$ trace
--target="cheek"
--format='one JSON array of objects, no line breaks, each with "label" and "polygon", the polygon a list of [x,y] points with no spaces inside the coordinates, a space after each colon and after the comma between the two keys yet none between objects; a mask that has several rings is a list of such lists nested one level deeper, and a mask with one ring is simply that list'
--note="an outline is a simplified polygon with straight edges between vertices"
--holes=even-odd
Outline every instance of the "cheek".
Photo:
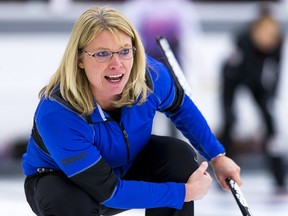
[{"label": "cheek", "polygon": [[131,74],[133,64],[130,64],[127,68],[126,66],[127,72],[126,71],[127,74],[127,81],[128,81]]},{"label": "cheek", "polygon": [[98,70],[86,68],[85,71],[86,76],[88,80],[92,85],[96,85],[100,83],[101,82],[101,78],[100,74],[101,74]]},{"label": "cheek", "polygon": [[133,65],[133,60],[131,63],[126,66],[127,71],[130,75]]}]

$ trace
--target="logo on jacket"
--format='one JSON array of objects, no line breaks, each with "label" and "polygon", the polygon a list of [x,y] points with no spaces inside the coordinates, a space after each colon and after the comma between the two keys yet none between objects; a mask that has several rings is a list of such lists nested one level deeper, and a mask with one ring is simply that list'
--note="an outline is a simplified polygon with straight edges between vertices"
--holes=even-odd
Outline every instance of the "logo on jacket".
[{"label": "logo on jacket", "polygon": [[61,164],[64,166],[66,166],[72,163],[74,163],[81,160],[88,155],[87,154],[86,152],[82,152],[74,156],[69,156],[71,157],[64,158],[61,160]]}]

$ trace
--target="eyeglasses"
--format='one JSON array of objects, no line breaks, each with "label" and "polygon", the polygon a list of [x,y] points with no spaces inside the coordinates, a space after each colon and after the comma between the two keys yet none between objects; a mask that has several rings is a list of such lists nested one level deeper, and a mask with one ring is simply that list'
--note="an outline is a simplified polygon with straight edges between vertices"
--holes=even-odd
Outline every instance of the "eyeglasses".
[{"label": "eyeglasses", "polygon": [[114,54],[118,54],[119,58],[124,59],[122,60],[127,60],[132,59],[136,52],[136,48],[134,47],[130,47],[132,48],[124,48],[118,51],[113,52],[111,51],[100,51],[93,54],[88,52],[84,50],[84,53],[91,57],[94,57],[96,60],[97,61],[101,63],[107,62],[111,60]]}]

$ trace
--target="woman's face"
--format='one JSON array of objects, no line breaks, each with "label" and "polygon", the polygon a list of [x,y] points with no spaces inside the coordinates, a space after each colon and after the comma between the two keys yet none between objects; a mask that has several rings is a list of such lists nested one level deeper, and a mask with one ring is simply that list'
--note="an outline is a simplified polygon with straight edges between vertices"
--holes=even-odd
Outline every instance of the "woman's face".
[{"label": "woman's face", "polygon": [[84,70],[89,81],[91,87],[92,93],[97,102],[101,102],[103,99],[106,102],[115,100],[122,92],[129,78],[130,74],[133,64],[133,57],[129,59],[124,59],[120,57],[117,53],[113,53],[112,58],[105,62],[98,62],[95,57],[90,56],[94,54],[100,58],[102,58],[111,52],[115,52],[120,51],[125,55],[126,51],[131,52],[132,45],[132,41],[130,37],[120,31],[119,37],[121,44],[119,42],[111,32],[107,31],[103,31],[94,38],[84,49],[87,52],[83,54],[82,58],[78,66]]},{"label": "woman's face", "polygon": [[264,20],[260,25],[256,27],[252,33],[252,36],[256,45],[261,51],[266,52],[272,51],[276,47],[279,42],[280,36],[280,30],[278,26],[273,22],[269,20]]}]

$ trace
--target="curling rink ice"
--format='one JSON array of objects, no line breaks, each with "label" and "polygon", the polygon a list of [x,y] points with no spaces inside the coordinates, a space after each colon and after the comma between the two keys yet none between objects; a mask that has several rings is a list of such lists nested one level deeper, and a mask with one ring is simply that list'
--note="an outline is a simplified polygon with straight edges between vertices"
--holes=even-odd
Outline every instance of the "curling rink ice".
[{"label": "curling rink ice", "polygon": [[[276,195],[273,191],[273,189],[270,176],[266,172],[262,171],[255,172],[250,171],[244,172],[242,176],[244,183],[241,189],[251,209],[253,216],[287,216],[288,212],[288,195]],[[33,216],[35,215],[30,209],[25,200],[23,188],[23,177],[5,177],[0,179],[0,216]],[[215,181],[210,191],[203,199],[195,202],[195,216],[241,216],[241,213],[231,193],[220,190]],[[144,210],[130,210],[117,215],[122,216],[144,216]]]}]

